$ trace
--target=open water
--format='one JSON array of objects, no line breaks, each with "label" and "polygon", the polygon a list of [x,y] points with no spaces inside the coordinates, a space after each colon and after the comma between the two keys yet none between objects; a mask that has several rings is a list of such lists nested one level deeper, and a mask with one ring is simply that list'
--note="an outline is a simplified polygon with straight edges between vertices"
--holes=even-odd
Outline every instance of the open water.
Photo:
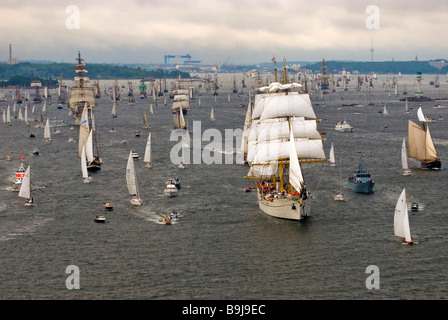
[{"label": "open water", "polygon": [[[404,114],[403,82],[411,97],[415,89],[415,76],[400,77],[398,97],[382,83],[390,76],[381,76],[375,83],[370,107],[367,86],[356,92],[353,77],[347,92],[339,88],[328,94],[312,93],[311,97],[317,116],[323,120],[317,127],[324,133],[324,147],[327,154],[333,141],[338,167],[331,167],[326,163],[303,164],[303,171],[308,187],[315,196],[311,219],[299,222],[272,218],[259,210],[255,194],[243,190],[254,183],[244,178],[248,168],[240,164],[190,164],[183,171],[170,161],[170,151],[179,141],[169,141],[172,128],[171,99],[164,106],[163,97],[140,99],[133,105],[127,103],[126,89],[122,89],[117,118],[110,117],[112,101],[104,92],[105,82],[101,82],[102,97],[98,99],[95,117],[101,144],[102,170],[92,174],[94,181],[89,184],[82,183],[80,164],[77,154],[78,128],[71,132],[72,120],[66,107],[58,109],[55,101],[47,105],[47,118],[65,122],[51,122],[61,130],[50,145],[45,144],[42,128],[29,127],[15,119],[12,126],[0,125],[0,299],[158,299],[162,300],[203,299],[309,300],[316,299],[448,299],[447,258],[448,204],[446,200],[448,139],[447,133],[448,109],[433,109],[436,104],[448,105],[446,101],[421,103],[426,116],[437,118],[442,114],[446,119],[430,124],[432,136],[442,161],[442,171],[420,170],[418,161],[410,159],[413,176],[402,176],[400,153],[403,137],[407,137],[407,119],[417,120],[416,111],[420,103],[410,102],[411,114]],[[225,129],[242,129],[247,102],[254,80],[246,78],[247,88],[242,89],[238,80],[239,95],[231,92],[233,75],[221,75],[217,99],[203,87],[199,89],[187,115],[189,123],[200,120],[202,131],[214,127],[224,135]],[[402,245],[401,240],[393,235],[393,218],[396,201],[405,186],[409,202],[418,201],[421,211],[410,214],[411,231],[418,244],[411,246]],[[10,189],[16,170],[20,164],[19,155],[25,155],[24,165],[31,164],[35,208],[23,207],[24,200]],[[363,152],[365,163],[375,181],[375,194],[356,194],[346,188],[346,181],[359,161],[358,152]],[[145,202],[142,207],[131,206],[125,183],[125,168],[130,149],[136,149],[141,157],[135,163],[141,195]],[[443,76],[439,89],[427,85],[434,75],[424,75],[424,94],[433,98],[448,97],[448,84]],[[179,177],[181,184],[178,197],[168,198],[163,195],[164,183],[170,177]],[[152,132],[154,169],[144,168],[143,157],[148,132]],[[75,265],[79,268],[79,289],[68,290],[66,267]],[[371,264],[379,268],[378,289],[367,289],[366,282],[370,274],[365,271]],[[160,224],[160,218],[173,210],[180,212],[180,218],[172,225]],[[354,133],[341,133],[334,130],[335,123],[344,119],[354,127]],[[346,197],[346,202],[334,202],[331,195],[341,187]],[[2,109],[12,104],[12,91],[5,90],[7,101],[0,102]],[[93,217],[103,213],[108,221],[104,224],[95,223]],[[144,109],[148,115],[149,129],[143,129],[142,116]],[[113,212],[105,212],[102,203],[108,201],[114,205]],[[388,116],[378,113],[383,102],[387,104]],[[34,104],[38,120],[41,105],[28,102],[29,110]],[[208,116],[213,106],[217,121],[211,122]],[[133,136],[136,125],[143,131],[140,138]],[[365,108],[341,105],[362,102]],[[30,155],[37,146],[41,156]],[[203,141],[202,150],[207,152],[208,141]],[[154,114],[149,114],[150,103],[154,103]],[[34,139],[29,138],[29,129],[37,135]],[[4,160],[10,153],[13,161]],[[68,142],[71,135],[76,142]],[[115,133],[108,132],[114,126]]]}]

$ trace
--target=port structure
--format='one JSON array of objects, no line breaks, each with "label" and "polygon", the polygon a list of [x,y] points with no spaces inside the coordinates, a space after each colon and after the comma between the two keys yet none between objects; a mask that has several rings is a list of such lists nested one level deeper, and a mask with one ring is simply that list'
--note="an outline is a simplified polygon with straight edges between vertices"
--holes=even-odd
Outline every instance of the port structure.
[{"label": "port structure", "polygon": [[167,70],[168,62],[169,59],[180,58],[181,58],[185,59],[183,63],[185,65],[198,64],[202,61],[192,60],[191,59],[191,55],[188,53],[184,55],[174,54],[166,54],[165,52],[164,57],[164,70]]}]

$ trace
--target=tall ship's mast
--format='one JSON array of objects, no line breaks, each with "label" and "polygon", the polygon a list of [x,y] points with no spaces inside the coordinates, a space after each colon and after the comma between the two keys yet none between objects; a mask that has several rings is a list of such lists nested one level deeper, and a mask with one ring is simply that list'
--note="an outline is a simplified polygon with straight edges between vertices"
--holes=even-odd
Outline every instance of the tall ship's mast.
[{"label": "tall ship's mast", "polygon": [[[251,165],[246,178],[253,179],[257,182],[257,194],[260,209],[267,214],[275,217],[296,220],[304,219],[310,215],[311,205],[311,196],[307,189],[301,167],[301,163],[308,162],[326,161],[321,135],[317,130],[317,119],[311,103],[309,94],[299,92],[303,86],[297,83],[287,83],[286,64],[284,64],[284,84],[277,82],[277,70],[275,66],[275,81],[268,86],[261,87],[255,97],[254,107],[251,116],[247,142],[247,162]],[[272,61],[276,64],[275,57]]]},{"label": "tall ship's mast", "polygon": [[69,107],[75,120],[75,124],[79,125],[80,124],[82,112],[85,104],[87,104],[88,107],[93,109],[95,106],[95,99],[93,86],[92,86],[88,77],[83,74],[88,72],[82,59],[79,50],[78,52],[78,58],[76,59],[79,63],[75,65],[75,71],[76,75],[73,79],[73,85],[70,90],[69,103]]}]

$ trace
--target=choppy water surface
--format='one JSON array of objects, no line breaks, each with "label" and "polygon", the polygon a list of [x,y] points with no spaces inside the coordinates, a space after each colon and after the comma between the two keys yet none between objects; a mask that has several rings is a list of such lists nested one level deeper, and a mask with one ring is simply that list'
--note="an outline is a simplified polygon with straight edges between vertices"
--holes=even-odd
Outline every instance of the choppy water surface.
[{"label": "choppy water surface", "polygon": [[[331,167],[326,163],[304,164],[303,169],[307,184],[315,196],[311,220],[302,222],[286,221],[270,217],[259,211],[255,193],[243,192],[252,182],[244,178],[248,168],[239,164],[191,164],[183,171],[170,161],[170,150],[178,141],[169,141],[172,128],[171,100],[158,97],[157,105],[150,99],[137,99],[134,105],[128,104],[124,88],[116,119],[110,116],[112,100],[104,94],[97,101],[95,120],[99,131],[103,164],[101,171],[93,173],[93,183],[83,185],[77,151],[78,129],[70,131],[72,121],[67,109],[57,109],[57,103],[47,104],[47,117],[65,122],[53,122],[62,132],[47,146],[43,138],[43,128],[26,127],[22,121],[14,120],[12,126],[1,124],[0,175],[0,299],[371,299],[447,299],[448,281],[446,276],[447,216],[446,190],[448,141],[445,123],[448,119],[447,109],[433,109],[438,102],[421,103],[426,115],[436,119],[442,114],[446,119],[429,125],[444,168],[438,172],[421,170],[417,161],[410,159],[413,176],[401,176],[400,151],[403,137],[407,137],[407,119],[417,120],[416,111],[420,103],[410,102],[411,114],[404,115],[403,86],[397,97],[383,85],[386,75],[377,81],[372,92],[373,105],[369,106],[368,90],[355,91],[353,82],[347,92],[341,89],[329,94],[312,93],[311,97],[317,116],[323,120],[318,126],[323,135],[326,154],[333,141],[338,167]],[[215,128],[221,130],[242,128],[246,109],[239,106],[247,103],[252,83],[239,94],[231,93],[233,76],[228,75],[222,82],[216,101],[210,92],[200,89],[187,116],[189,123],[201,120],[201,129]],[[418,245],[404,246],[393,234],[393,216],[395,205],[403,187],[407,188],[408,202],[418,201],[422,210],[410,214],[411,230]],[[23,207],[24,200],[10,189],[21,155],[25,156],[24,165],[31,164],[36,207]],[[345,187],[346,180],[359,161],[358,151],[365,153],[365,162],[375,181],[375,193],[371,195],[355,194]],[[125,183],[125,167],[130,149],[138,150],[140,159],[135,162],[141,194],[146,203],[141,207],[131,207]],[[376,264],[380,271],[380,290],[366,289],[366,267]],[[74,264],[80,269],[80,290],[66,289],[66,268]],[[177,198],[168,198],[163,195],[164,183],[170,177],[179,177],[182,187]],[[144,168],[143,157],[147,134],[152,131],[154,169]],[[424,85],[424,93],[435,98],[448,97],[446,78],[438,89]],[[176,209],[181,215],[176,223],[168,226],[160,223],[160,218]],[[344,119],[354,126],[354,133],[340,133],[334,130],[335,123]],[[341,187],[347,199],[343,203],[332,201],[332,194]],[[398,83],[406,83],[410,95],[415,85],[413,76],[405,76]],[[103,213],[108,220],[105,224],[94,223],[93,216]],[[150,129],[143,129],[142,116],[144,109],[148,114]],[[108,201],[114,205],[113,212],[105,212],[101,204]],[[29,109],[34,105],[37,119],[41,105],[28,102]],[[208,116],[213,106],[217,121],[211,122]],[[137,125],[143,131],[140,139],[133,135]],[[387,103],[388,117],[377,112]],[[10,103],[11,92],[1,104],[2,109]],[[352,103],[364,103],[365,108],[341,105]],[[36,146],[42,154],[37,157],[30,155]],[[29,138],[29,129],[36,133],[36,139]],[[150,103],[154,103],[154,114],[149,114]],[[207,150],[208,141],[203,141],[201,150]],[[9,153],[14,157],[13,161],[4,160]],[[72,134],[75,142],[67,142]],[[114,126],[115,133],[108,132]]]}]

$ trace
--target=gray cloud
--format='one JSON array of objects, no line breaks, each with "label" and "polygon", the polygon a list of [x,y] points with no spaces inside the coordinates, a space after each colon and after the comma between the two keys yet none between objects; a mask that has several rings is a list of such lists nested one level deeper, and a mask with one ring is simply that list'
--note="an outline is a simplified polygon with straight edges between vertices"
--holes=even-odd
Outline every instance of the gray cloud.
[{"label": "gray cloud", "polygon": [[[228,59],[237,63],[254,63],[269,60],[272,55],[285,56],[289,60],[316,60],[325,59],[369,60],[370,39],[373,35],[376,60],[410,60],[418,54],[421,59],[443,58],[448,44],[444,31],[448,15],[448,2],[432,0],[423,3],[415,1],[376,1],[380,14],[380,30],[367,30],[365,25],[367,1],[293,0],[227,0],[175,0],[93,1],[13,1],[5,0],[0,3],[0,9],[4,18],[0,20],[0,28],[3,32],[0,38],[0,59],[6,61],[9,43],[13,43],[14,55],[20,59],[45,59],[72,62],[80,49],[88,62],[163,62],[163,52],[178,54],[190,53],[196,59],[211,64]],[[68,5],[77,5],[80,15],[80,30],[68,30],[65,25],[68,14],[64,11]]]}]

